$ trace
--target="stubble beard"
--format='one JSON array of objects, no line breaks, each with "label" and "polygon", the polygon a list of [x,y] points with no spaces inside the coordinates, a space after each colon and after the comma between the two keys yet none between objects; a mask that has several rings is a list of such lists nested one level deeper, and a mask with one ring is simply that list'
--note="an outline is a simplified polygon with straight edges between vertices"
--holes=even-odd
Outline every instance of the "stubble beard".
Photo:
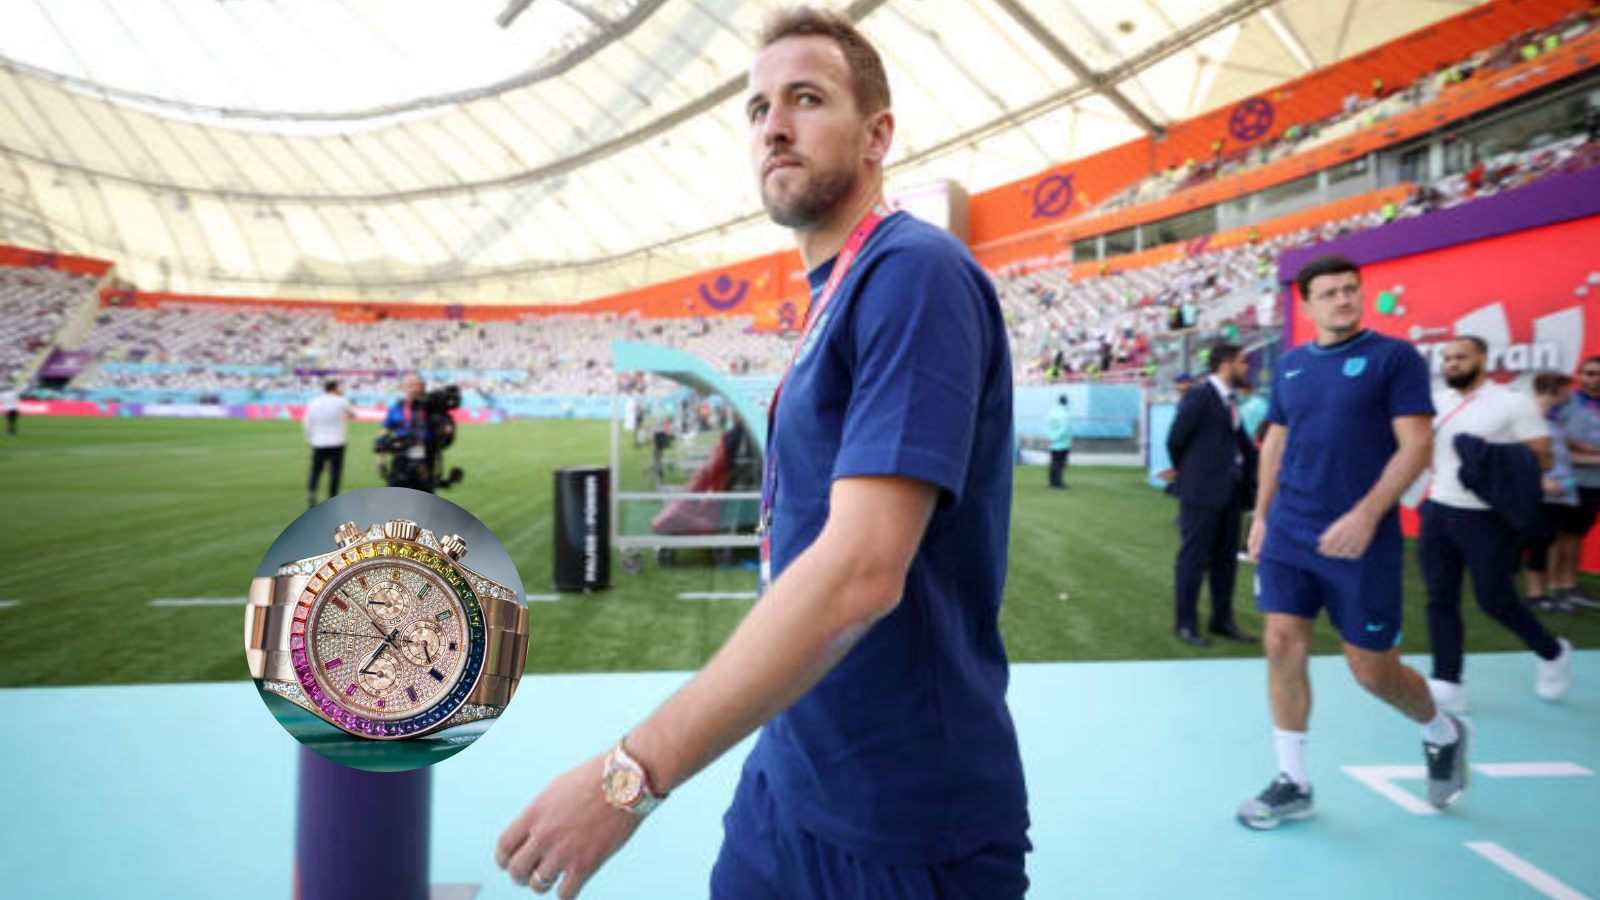
[{"label": "stubble beard", "polygon": [[1474,383],[1482,373],[1482,368],[1476,368],[1461,372],[1455,375],[1446,375],[1444,380],[1451,389],[1458,391]]},{"label": "stubble beard", "polygon": [[762,202],[769,216],[777,225],[792,229],[804,229],[816,225],[845,201],[855,189],[855,172],[845,169],[809,176],[804,186],[797,192],[785,198],[776,197],[765,179],[762,184]]}]

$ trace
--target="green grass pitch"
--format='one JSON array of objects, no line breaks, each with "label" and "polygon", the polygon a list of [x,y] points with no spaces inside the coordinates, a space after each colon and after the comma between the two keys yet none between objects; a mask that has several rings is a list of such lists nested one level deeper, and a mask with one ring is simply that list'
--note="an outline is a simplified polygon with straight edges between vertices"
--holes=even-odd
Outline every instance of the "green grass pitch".
[{"label": "green grass pitch", "polygon": [[[149,607],[159,597],[242,597],[263,553],[280,531],[302,511],[308,454],[298,424],[270,422],[24,418],[19,437],[0,439],[0,490],[7,561],[0,573],[0,609],[0,686],[150,683],[244,679],[241,607]],[[1047,491],[1042,468],[1016,470],[1010,563],[1001,627],[1015,662],[1255,656],[1260,648],[1232,645],[1199,650],[1181,646],[1171,635],[1171,572],[1177,541],[1175,503],[1144,484],[1138,470],[1073,468],[1067,492]],[[743,566],[715,567],[704,552],[630,576],[613,557],[614,590],[531,605],[528,670],[535,673],[696,669],[715,650],[753,601],[677,599],[680,591],[737,592],[754,590],[755,572]],[[603,464],[608,460],[608,425],[602,422],[537,421],[464,428],[450,462],[469,471],[467,483],[442,495],[476,515],[504,544],[531,594],[551,590],[551,470],[564,465]],[[379,485],[365,449],[377,426],[352,426],[345,489]],[[1515,638],[1486,619],[1468,600],[1468,650],[1518,650]],[[1427,650],[1415,556],[1408,558],[1405,650]],[[1600,647],[1600,615],[1581,613],[1545,619],[1580,647]],[[1250,600],[1251,566],[1241,565],[1236,604],[1242,626],[1259,635],[1260,621]],[[1337,640],[1325,621],[1318,626],[1316,652],[1337,653]]]}]

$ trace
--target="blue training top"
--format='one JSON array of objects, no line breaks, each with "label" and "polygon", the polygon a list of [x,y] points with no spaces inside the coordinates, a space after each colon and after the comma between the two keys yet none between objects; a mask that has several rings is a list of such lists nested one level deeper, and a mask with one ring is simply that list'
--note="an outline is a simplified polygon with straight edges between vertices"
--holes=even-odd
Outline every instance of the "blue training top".
[{"label": "blue training top", "polygon": [[393,432],[398,437],[426,442],[429,436],[425,416],[420,410],[414,410],[408,418],[406,406],[409,400],[403,397],[394,402],[387,411],[383,425],[384,429]]},{"label": "blue training top", "polygon": [[[1315,551],[1320,532],[1351,509],[1375,485],[1398,446],[1391,420],[1404,416],[1433,416],[1428,364],[1412,344],[1367,329],[1342,343],[1326,346],[1308,343],[1291,350],[1280,358],[1266,420],[1289,429],[1262,556],[1287,563],[1310,564],[1330,561]],[[1371,548],[1397,558],[1402,547],[1398,511],[1392,508],[1380,523]]]},{"label": "blue training top", "polygon": [[[1013,445],[1011,365],[1002,316],[993,286],[964,247],[946,233],[899,212],[878,226],[813,329],[783,387],[770,450],[777,477],[772,526],[772,571],[775,578],[818,537],[828,516],[831,483],[845,477],[904,476],[938,486],[941,498],[909,571],[901,604],[873,627],[822,682],[765,727],[746,765],[746,776],[764,772],[779,808],[801,827],[860,856],[910,865],[950,859],[1025,831],[1028,821],[1018,743],[1005,699],[1009,665],[997,624],[1007,560]],[[831,262],[808,274],[813,295],[819,294],[832,268]]]}]

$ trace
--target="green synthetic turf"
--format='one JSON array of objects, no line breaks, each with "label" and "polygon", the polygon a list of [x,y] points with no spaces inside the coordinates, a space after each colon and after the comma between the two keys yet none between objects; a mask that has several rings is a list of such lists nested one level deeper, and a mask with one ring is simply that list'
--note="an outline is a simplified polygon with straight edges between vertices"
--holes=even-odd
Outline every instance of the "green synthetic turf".
[{"label": "green synthetic turf", "polygon": [[[21,604],[0,610],[0,686],[147,683],[244,679],[242,607],[155,608],[145,604],[156,598],[242,597],[270,542],[302,511],[307,455],[298,424],[271,422],[24,418],[19,438],[0,438],[0,491],[6,563],[0,570],[0,598]],[[1042,468],[1020,468],[1017,473],[1009,579],[1001,623],[1014,661],[1198,658],[1259,653],[1256,647],[1187,648],[1171,637],[1171,571],[1177,540],[1174,503],[1146,485],[1135,470],[1073,468],[1068,492],[1047,491]],[[677,670],[697,668],[732,630],[751,600],[678,600],[678,593],[753,591],[756,573],[743,566],[717,567],[704,552],[681,554],[677,565],[629,575],[613,557],[613,591],[530,605],[530,672]],[[604,422],[541,421],[465,427],[449,463],[467,468],[468,481],[443,495],[478,516],[504,544],[530,594],[551,590],[551,471],[559,466],[607,463],[608,427]],[[378,486],[366,448],[377,426],[353,425],[344,488]],[[1516,639],[1471,607],[1467,611],[1468,650],[1517,650]],[[1408,560],[1405,650],[1426,651],[1421,590],[1413,558]],[[1600,647],[1600,612],[1546,618],[1579,647]],[[1260,622],[1249,599],[1251,566],[1241,565],[1236,604],[1243,627],[1259,634]],[[648,455],[631,451],[625,467],[630,488],[640,485]],[[1337,652],[1337,642],[1325,623],[1318,628],[1317,652]]]}]

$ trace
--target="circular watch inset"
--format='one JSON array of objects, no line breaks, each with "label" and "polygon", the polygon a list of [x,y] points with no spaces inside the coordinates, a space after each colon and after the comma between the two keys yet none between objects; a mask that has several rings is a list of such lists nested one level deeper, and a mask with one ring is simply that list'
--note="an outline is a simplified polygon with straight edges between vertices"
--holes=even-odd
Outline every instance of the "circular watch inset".
[{"label": "circular watch inset", "polygon": [[295,671],[308,698],[341,728],[365,736],[383,738],[413,737],[436,727],[466,702],[482,671],[486,642],[483,613],[476,593],[447,556],[400,539],[379,539],[348,548],[318,570],[298,600],[290,642]]}]

